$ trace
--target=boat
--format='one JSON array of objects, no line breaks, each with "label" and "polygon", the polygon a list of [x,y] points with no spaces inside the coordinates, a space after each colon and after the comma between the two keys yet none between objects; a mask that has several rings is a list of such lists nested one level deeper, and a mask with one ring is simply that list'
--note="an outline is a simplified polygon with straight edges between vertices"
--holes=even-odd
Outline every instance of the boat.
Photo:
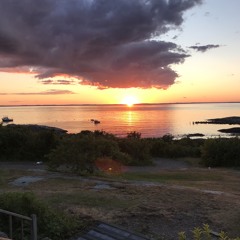
[{"label": "boat", "polygon": [[10,118],[9,118],[6,116],[2,118],[2,122],[12,122],[14,120]]},{"label": "boat", "polygon": [[100,122],[101,121],[94,119],[89,120],[95,124],[99,124]]},{"label": "boat", "polygon": [[99,124],[101,122],[98,120],[94,120],[94,124]]}]

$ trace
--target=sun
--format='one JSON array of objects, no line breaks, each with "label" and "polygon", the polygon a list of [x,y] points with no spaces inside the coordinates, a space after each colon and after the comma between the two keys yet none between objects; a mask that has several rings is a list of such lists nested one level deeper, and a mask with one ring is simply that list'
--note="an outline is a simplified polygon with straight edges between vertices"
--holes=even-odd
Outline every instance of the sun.
[{"label": "sun", "polygon": [[134,96],[125,96],[122,101],[122,102],[120,103],[125,104],[130,107],[134,105],[135,104],[139,103],[138,99]]}]

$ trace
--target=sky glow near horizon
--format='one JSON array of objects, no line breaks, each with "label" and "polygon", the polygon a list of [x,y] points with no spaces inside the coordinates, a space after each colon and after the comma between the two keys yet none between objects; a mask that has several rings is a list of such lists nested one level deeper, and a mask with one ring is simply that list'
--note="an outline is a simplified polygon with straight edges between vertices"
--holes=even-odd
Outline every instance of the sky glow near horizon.
[{"label": "sky glow near horizon", "polygon": [[0,5],[0,105],[43,104],[69,104],[122,103],[126,99],[135,99],[135,103],[196,102],[207,102],[240,101],[239,91],[240,87],[240,29],[239,0],[204,0],[174,0],[170,1],[160,0],[134,0],[130,2],[126,0],[92,0],[58,0],[44,1],[30,0],[15,1],[1,0]]}]

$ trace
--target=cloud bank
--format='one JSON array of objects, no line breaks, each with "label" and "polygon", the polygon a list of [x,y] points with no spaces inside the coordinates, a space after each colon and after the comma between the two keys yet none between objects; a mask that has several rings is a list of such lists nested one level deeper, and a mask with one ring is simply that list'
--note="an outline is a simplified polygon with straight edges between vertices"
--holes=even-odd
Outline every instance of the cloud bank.
[{"label": "cloud bank", "polygon": [[178,64],[183,62],[185,58],[189,56],[181,47],[171,42],[150,40],[157,36],[161,39],[162,35],[172,28],[178,27],[182,24],[184,12],[202,2],[201,0],[70,0],[0,0],[0,69],[13,69],[24,68],[35,69],[36,77],[43,80],[46,85],[49,78],[63,75],[79,79],[80,84],[96,86],[100,89],[111,88],[127,88],[131,87],[148,88],[152,87],[165,89],[173,84],[178,75],[171,67],[172,64]]},{"label": "cloud bank", "polygon": [[59,80],[47,79],[45,80],[41,80],[41,83],[45,85],[72,85],[76,84],[75,81],[71,80]]},{"label": "cloud bank", "polygon": [[195,50],[199,52],[205,52],[211,49],[215,48],[219,48],[221,46],[219,45],[207,44],[209,45],[199,45],[188,47]]}]

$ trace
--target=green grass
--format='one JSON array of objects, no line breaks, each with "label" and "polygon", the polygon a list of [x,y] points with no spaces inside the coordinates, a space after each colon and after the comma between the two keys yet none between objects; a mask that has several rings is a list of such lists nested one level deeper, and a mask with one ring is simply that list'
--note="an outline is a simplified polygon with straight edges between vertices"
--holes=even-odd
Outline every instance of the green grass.
[{"label": "green grass", "polygon": [[7,187],[9,180],[13,179],[15,175],[14,171],[10,170],[12,171],[8,170],[0,170],[0,187],[3,188]]},{"label": "green grass", "polygon": [[120,198],[116,195],[112,195],[110,194],[92,191],[92,192],[87,191],[89,192],[80,191],[82,192],[64,193],[58,193],[52,194],[45,199],[52,205],[58,205],[62,204],[67,205],[77,205],[83,207],[103,208],[106,209],[110,210],[115,209],[123,209],[132,206],[134,206],[135,202],[133,201],[129,202],[129,200],[127,199]]},{"label": "green grass", "polygon": [[0,187],[2,187],[6,184],[5,183],[4,171],[0,170]]},{"label": "green grass", "polygon": [[124,173],[117,176],[111,176],[114,178],[123,180],[144,181],[153,182],[164,183],[173,182],[178,181],[176,182],[187,181],[195,181],[193,182],[200,181],[221,181],[225,178],[220,174],[210,174],[207,172],[191,172],[188,171],[184,172],[172,172],[152,173]]}]

